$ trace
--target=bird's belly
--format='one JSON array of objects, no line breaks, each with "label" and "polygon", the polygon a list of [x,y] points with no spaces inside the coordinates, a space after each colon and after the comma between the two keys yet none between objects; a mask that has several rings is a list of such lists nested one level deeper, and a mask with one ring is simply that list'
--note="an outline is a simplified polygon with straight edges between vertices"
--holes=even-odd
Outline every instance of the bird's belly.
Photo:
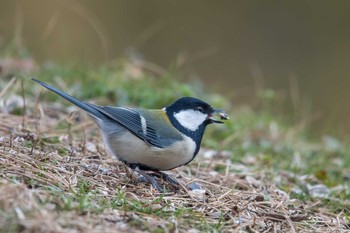
[{"label": "bird's belly", "polygon": [[115,156],[120,160],[126,162],[130,164],[138,164],[146,166],[153,169],[162,170],[167,170],[172,169],[185,164],[192,160],[196,147],[195,142],[191,138],[184,136],[183,140],[175,143],[168,147],[162,148],[155,147],[143,141],[131,133],[126,131],[114,138],[108,137],[104,137],[107,146],[111,154]]}]

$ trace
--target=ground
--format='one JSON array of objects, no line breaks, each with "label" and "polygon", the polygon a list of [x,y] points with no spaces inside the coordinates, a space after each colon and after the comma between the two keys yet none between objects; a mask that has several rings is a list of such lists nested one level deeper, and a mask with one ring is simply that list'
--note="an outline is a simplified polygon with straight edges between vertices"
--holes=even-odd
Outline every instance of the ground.
[{"label": "ground", "polygon": [[[105,67],[97,69],[85,67],[78,70],[70,68],[41,68],[37,76],[84,100],[91,102],[122,105],[162,106],[179,95],[194,95],[228,110],[231,120],[226,125],[210,126],[205,136],[202,148],[196,159],[188,165],[166,172],[181,182],[178,188],[159,181],[167,192],[159,193],[148,184],[138,182],[138,175],[110,156],[106,150],[96,125],[84,114],[30,81],[28,77],[4,76],[0,86],[0,232],[202,232],[343,232],[350,231],[349,151],[346,142],[325,134],[318,140],[310,140],[302,134],[305,127],[282,120],[271,107],[278,98],[271,90],[264,90],[258,95],[262,107],[254,111],[249,105],[233,108],[223,96],[208,93],[196,83],[178,82],[168,77],[158,78],[141,71],[134,77],[128,68]],[[82,86],[75,86],[79,77],[85,77]],[[166,86],[172,86],[171,91],[167,90]],[[160,91],[154,92],[154,85]],[[164,74],[170,77],[174,74]]]}]

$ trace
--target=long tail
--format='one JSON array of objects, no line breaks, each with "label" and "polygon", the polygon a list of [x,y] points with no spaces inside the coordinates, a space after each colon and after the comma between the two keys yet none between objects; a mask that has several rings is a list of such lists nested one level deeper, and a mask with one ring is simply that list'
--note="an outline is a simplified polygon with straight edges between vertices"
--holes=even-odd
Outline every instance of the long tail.
[{"label": "long tail", "polygon": [[44,87],[50,90],[64,98],[77,106],[84,110],[92,116],[99,119],[103,119],[104,116],[105,118],[104,114],[99,111],[98,110],[98,106],[80,101],[71,96],[64,92],[50,85],[36,79],[32,78],[32,80],[38,83]]}]

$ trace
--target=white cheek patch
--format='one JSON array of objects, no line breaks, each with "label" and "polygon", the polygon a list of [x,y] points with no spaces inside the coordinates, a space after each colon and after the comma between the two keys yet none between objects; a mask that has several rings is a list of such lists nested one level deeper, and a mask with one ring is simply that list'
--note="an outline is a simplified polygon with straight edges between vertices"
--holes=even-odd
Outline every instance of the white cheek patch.
[{"label": "white cheek patch", "polygon": [[201,113],[201,112],[190,109],[186,110],[185,110],[175,113],[174,114],[175,119],[184,127],[192,131],[196,131],[201,124],[208,118],[207,114]]}]

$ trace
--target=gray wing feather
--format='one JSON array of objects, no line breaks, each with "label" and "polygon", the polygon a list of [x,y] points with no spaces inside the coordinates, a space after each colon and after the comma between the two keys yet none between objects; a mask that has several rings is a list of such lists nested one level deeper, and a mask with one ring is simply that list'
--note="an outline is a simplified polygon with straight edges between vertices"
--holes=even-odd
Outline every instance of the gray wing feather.
[{"label": "gray wing feather", "polygon": [[[182,139],[181,134],[167,125],[166,126],[167,122],[163,122],[161,118],[158,119],[156,114],[152,115],[149,111],[127,108],[114,107],[104,106],[99,106],[98,110],[110,118],[114,120],[129,130],[135,135],[141,139],[152,145],[156,147],[163,148],[171,145],[175,142]],[[140,112],[146,120],[146,132],[142,127]]]}]

